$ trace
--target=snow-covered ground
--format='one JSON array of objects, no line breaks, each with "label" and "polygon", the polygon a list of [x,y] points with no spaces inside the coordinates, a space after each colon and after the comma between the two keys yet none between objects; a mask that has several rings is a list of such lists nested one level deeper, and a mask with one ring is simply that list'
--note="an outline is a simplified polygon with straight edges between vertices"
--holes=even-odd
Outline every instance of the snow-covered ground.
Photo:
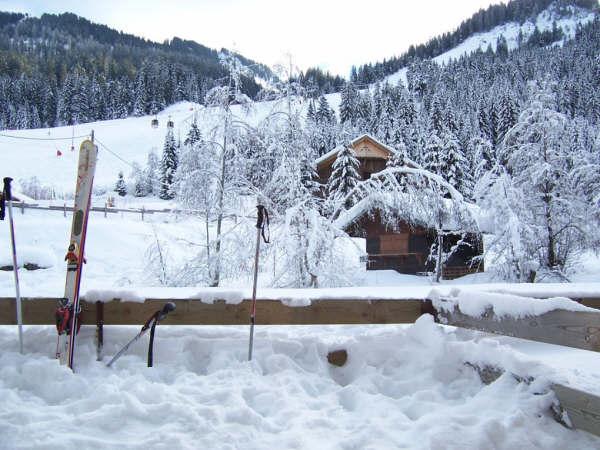
[{"label": "snow-covered ground", "polygon": [[[598,385],[597,354],[582,351],[576,356],[577,368],[565,364],[565,357],[574,362],[573,351],[546,345],[526,346],[500,338],[493,338],[437,326],[430,316],[424,316],[413,326],[258,327],[253,362],[247,362],[248,327],[158,327],[155,348],[155,368],[145,367],[146,340],[139,342],[109,370],[103,363],[138,331],[135,327],[110,327],[105,334],[105,361],[96,363],[92,327],[83,327],[78,351],[76,375],[53,359],[56,331],[51,327],[25,327],[25,357],[18,354],[14,327],[0,327],[0,424],[1,448],[43,449],[68,446],[83,449],[121,448],[126,449],[168,448],[173,449],[255,449],[278,448],[315,449],[459,449],[466,448],[489,449],[592,449],[600,447],[600,439],[583,432],[571,431],[554,421],[549,410],[555,396],[547,390],[550,382],[569,382],[575,373],[587,372],[589,384]],[[507,373],[487,387],[467,362],[474,364],[499,363],[520,376],[535,376],[533,384],[520,383]],[[328,350],[346,348],[350,358],[345,366],[337,369],[326,362]]]},{"label": "snow-covered ground", "polygon": [[[207,301],[217,298],[234,302],[250,297],[251,283],[250,273],[253,243],[253,236],[248,237],[247,266],[239,278],[223,280],[222,289],[215,290],[200,286],[177,288],[161,288],[156,273],[149,269],[147,251],[159,235],[168,271],[175,273],[204,247],[204,222],[196,218],[184,215],[162,214],[147,215],[144,222],[139,214],[110,214],[105,218],[103,212],[91,212],[89,221],[82,291],[95,299],[110,299],[115,296],[139,301],[146,297],[157,298],[198,298]],[[367,271],[357,262],[361,252],[349,242],[348,258],[355,258],[357,267],[361,267],[353,278],[358,286],[323,289],[270,289],[273,279],[273,261],[269,258],[263,259],[259,279],[259,298],[281,298],[299,306],[317,298],[381,299],[388,298],[425,298],[434,287],[446,293],[455,288],[470,291],[502,292],[535,297],[600,297],[600,258],[593,254],[586,255],[571,277],[572,283],[543,283],[510,285],[494,279],[487,273],[472,275],[435,285],[430,277],[398,274],[394,271]],[[21,292],[25,297],[61,297],[64,291],[65,271],[64,256],[70,233],[71,215],[64,217],[61,211],[28,210],[23,214],[17,211],[14,217],[19,266],[32,263],[45,268],[38,270],[20,270]],[[0,235],[0,266],[11,266],[10,237],[7,226]],[[14,296],[13,274],[9,271],[0,271],[0,297]],[[136,200],[129,198],[120,205],[139,206]],[[226,221],[225,231],[236,225],[230,221]],[[239,224],[232,233],[245,233]],[[160,201],[156,200],[154,206],[160,208]],[[364,248],[364,239],[357,243]],[[273,242],[279,238],[272,234]],[[254,230],[250,224],[248,230]]]}]

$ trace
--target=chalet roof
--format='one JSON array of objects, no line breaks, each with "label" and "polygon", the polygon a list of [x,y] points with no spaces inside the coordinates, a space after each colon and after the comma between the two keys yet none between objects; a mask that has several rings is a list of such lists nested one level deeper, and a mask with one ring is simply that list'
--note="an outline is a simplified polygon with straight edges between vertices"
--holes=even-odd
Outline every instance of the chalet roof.
[{"label": "chalet roof", "polygon": [[[397,150],[390,146],[383,143],[370,134],[366,133],[357,137],[350,142],[350,145],[353,146],[364,140],[370,141],[382,150],[387,153],[388,158],[393,155],[397,153]],[[331,161],[335,160],[339,151],[343,150],[343,145],[338,145],[333,149],[328,152],[315,160],[315,164],[317,167]],[[411,160],[407,158],[405,158],[408,166],[413,167],[421,167]]]},{"label": "chalet roof", "polygon": [[[344,210],[334,222],[335,226],[341,229],[346,229],[367,214],[378,209],[378,206],[386,203],[386,195],[379,195],[377,196],[368,196],[362,199],[354,205],[349,210]],[[465,231],[476,232],[489,232],[490,226],[488,219],[482,212],[478,206],[468,203],[467,208],[471,216],[475,221],[473,228]],[[463,228],[450,217],[444,218],[443,228],[447,231],[456,231]],[[450,199],[443,199],[448,206],[450,210],[454,201]],[[407,217],[409,223],[412,223],[416,217],[410,218]],[[430,224],[422,223],[422,225],[433,228]],[[418,220],[415,222],[422,222]]]}]

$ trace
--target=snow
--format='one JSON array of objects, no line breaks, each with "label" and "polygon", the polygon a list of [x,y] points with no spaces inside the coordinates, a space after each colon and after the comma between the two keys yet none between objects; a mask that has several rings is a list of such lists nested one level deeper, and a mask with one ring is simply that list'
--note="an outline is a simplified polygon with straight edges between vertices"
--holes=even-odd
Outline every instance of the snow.
[{"label": "snow", "polygon": [[[534,21],[530,20],[523,23],[511,22],[498,26],[487,32],[474,34],[452,49],[432,59],[440,65],[444,65],[463,56],[473,53],[479,50],[484,51],[490,46],[495,51],[498,38],[503,35],[506,40],[509,51],[516,49],[519,45],[518,41],[519,33],[522,33],[524,43],[530,37],[536,26],[541,32],[551,30],[555,21],[558,28],[562,29],[566,39],[573,39],[577,28],[578,24],[584,25],[594,20],[595,14],[586,9],[570,6],[571,13],[562,17],[553,11],[553,5],[539,14]],[[400,81],[407,87],[407,68],[403,68],[385,79],[391,84],[396,84]]]},{"label": "snow", "polygon": [[[411,326],[257,327],[253,362],[247,362],[248,327],[158,327],[155,342],[155,367],[147,369],[145,359],[147,337],[138,342],[109,369],[104,364],[140,329],[136,327],[110,327],[105,330],[104,362],[95,362],[94,327],[82,327],[74,374],[53,359],[55,331],[52,327],[25,327],[25,355],[18,355],[14,327],[0,327],[0,432],[3,448],[30,449],[75,446],[82,449],[125,448],[129,449],[162,448],[260,449],[269,448],[327,449],[354,448],[499,448],[594,449],[600,445],[600,439],[585,433],[569,430],[554,421],[548,409],[555,399],[549,388],[551,382],[565,382],[572,374],[572,368],[553,367],[551,360],[563,354],[546,345],[546,358],[537,359],[498,339],[460,332],[434,324],[431,316],[424,316]],[[500,363],[513,374],[537,377],[533,384],[520,383],[507,373],[487,387],[465,362],[476,364]],[[346,348],[350,358],[343,368],[332,367],[326,361],[327,351]],[[583,352],[595,356],[578,359],[578,369],[593,378],[596,353]]]},{"label": "snow", "polygon": [[456,306],[464,314],[474,317],[482,317],[490,308],[497,318],[510,317],[519,319],[534,316],[538,316],[554,310],[581,311],[598,313],[598,310],[587,307],[565,297],[559,297],[539,299],[507,294],[480,292],[471,292],[455,288],[450,291],[448,296],[442,296],[436,288],[427,295],[436,309],[450,312],[454,312]]},{"label": "snow", "polygon": [[[56,258],[54,254],[47,249],[30,246],[20,246],[17,255],[17,264],[20,269],[27,264],[34,264],[41,268],[48,268],[53,267],[56,263]],[[13,267],[12,252],[7,251],[0,253],[0,267],[7,266]]]},{"label": "snow", "polygon": [[[158,327],[153,370],[145,367],[146,338],[139,342],[109,370],[103,364],[139,331],[139,327],[110,326],[105,329],[105,361],[95,362],[94,328],[84,326],[80,334],[75,374],[54,361],[56,333],[54,326],[24,326],[25,355],[19,355],[16,327],[0,326],[0,448],[42,448],[72,446],[79,448],[347,448],[600,448],[600,440],[582,432],[570,431],[554,422],[548,410],[555,398],[548,390],[551,383],[562,383],[596,394],[600,393],[599,354],[437,325],[426,314],[413,325],[257,327],[254,362],[246,362],[248,327]],[[147,215],[144,222],[139,214],[108,215],[94,211],[90,216],[81,294],[89,301],[179,299],[236,304],[251,297],[251,276],[222,279],[222,288],[160,286],[144,256],[158,235],[163,245],[169,273],[176,274],[203,244],[204,223],[197,217],[162,214]],[[437,307],[452,308],[457,304],[464,313],[479,316],[490,306],[498,316],[524,317],[558,309],[589,311],[569,298],[600,297],[600,257],[592,253],[582,255],[580,266],[572,269],[571,283],[511,284],[496,282],[486,272],[436,284],[428,277],[359,269],[353,281],[361,286],[317,289],[272,289],[274,262],[261,259],[258,296],[299,308],[317,300],[434,299]],[[175,122],[175,136],[182,138],[195,114],[205,137],[215,128],[218,114],[197,104],[182,101],[158,113],[159,129],[149,127],[153,115],[42,130],[4,131],[0,137],[0,162],[10,168],[17,194],[19,180],[37,176],[42,185],[55,189],[59,197],[69,198],[75,187],[77,148],[81,139],[70,140],[94,130],[100,149],[93,204],[103,205],[121,170],[127,180],[132,162],[145,163],[149,150],[161,153],[169,117]],[[45,269],[19,272],[23,297],[63,297],[65,275],[64,257],[72,219],[58,211],[28,211],[14,215],[19,264],[34,263]],[[520,29],[526,39],[534,24],[509,24],[472,37],[434,60],[440,64],[492,45],[502,33],[513,50]],[[253,127],[266,117],[287,110],[284,102],[261,102],[246,116],[237,105],[233,113]],[[118,207],[173,208],[175,203],[148,198],[117,197]],[[483,385],[471,365],[501,367],[506,373],[489,386]],[[556,20],[571,39],[577,24],[591,21],[594,15],[576,9],[574,17]],[[339,369],[326,364],[327,351],[342,348],[349,350],[349,362]],[[8,229],[0,231],[0,265],[12,265]],[[14,297],[13,273],[0,270],[0,297]],[[553,15],[546,11],[534,20],[540,30],[552,28]],[[406,82],[406,68],[387,78],[389,83]],[[329,94],[326,99],[333,110],[339,110],[340,94]],[[357,240],[351,259],[365,253],[365,240]],[[3,135],[31,138],[67,138],[60,141],[15,140]],[[532,384],[520,383],[510,374],[536,378]],[[224,221],[225,233],[234,225]]]}]

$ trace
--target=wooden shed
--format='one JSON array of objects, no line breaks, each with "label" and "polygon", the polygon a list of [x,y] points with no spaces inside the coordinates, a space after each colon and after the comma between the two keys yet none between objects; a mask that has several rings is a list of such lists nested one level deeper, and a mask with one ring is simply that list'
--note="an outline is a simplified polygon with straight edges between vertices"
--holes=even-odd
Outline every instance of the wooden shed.
[{"label": "wooden shed", "polygon": [[[412,225],[400,219],[397,223],[390,225],[384,222],[375,208],[357,212],[358,216],[347,219],[346,231],[352,236],[366,238],[367,270],[393,269],[401,273],[416,274],[433,270],[433,263],[428,261],[431,247],[436,239],[436,231],[425,227]],[[448,252],[454,247],[454,251],[443,267],[442,276],[446,279],[456,278],[471,273],[483,271],[483,263],[472,265],[473,257],[483,254],[482,238],[477,232],[462,236],[447,229],[443,241],[444,252]],[[359,171],[363,180],[367,179],[373,174],[386,168],[387,160],[395,153],[392,148],[365,134],[353,140],[350,145],[360,163]],[[332,171],[332,167],[341,146],[322,156],[316,162],[320,183],[326,183]],[[419,167],[409,159],[406,163],[409,167]],[[461,245],[455,246],[462,239]]]}]

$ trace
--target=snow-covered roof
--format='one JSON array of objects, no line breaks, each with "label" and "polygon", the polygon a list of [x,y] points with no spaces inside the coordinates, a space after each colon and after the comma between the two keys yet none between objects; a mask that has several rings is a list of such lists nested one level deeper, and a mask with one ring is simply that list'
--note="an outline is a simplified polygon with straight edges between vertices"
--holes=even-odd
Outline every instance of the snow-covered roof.
[{"label": "snow-covered roof", "polygon": [[[350,145],[353,146],[362,140],[367,139],[371,141],[391,154],[396,154],[397,150],[392,147],[388,145],[383,143],[369,133],[365,133],[357,137],[350,142]],[[315,165],[318,166],[323,163],[333,158],[337,153],[343,149],[343,145],[338,145],[333,149],[321,156],[315,160]],[[421,167],[415,162],[406,157],[405,156],[405,160],[408,166],[419,168]]]},{"label": "snow-covered roof", "polygon": [[[376,196],[368,196],[362,199],[349,209],[342,211],[334,222],[335,226],[341,229],[345,229],[357,221],[362,217],[372,211],[377,210],[382,203],[386,203],[385,195],[380,194]],[[487,232],[485,220],[482,220],[482,216],[480,208],[473,204],[467,204],[465,201],[463,204],[474,221],[472,227],[475,229],[469,229],[470,232]],[[457,230],[464,228],[464,224],[460,225],[452,215],[448,215],[443,222],[443,228],[448,231]],[[416,213],[415,217],[406,217],[407,223],[417,223],[422,221],[418,219],[419,214],[414,211]],[[449,211],[453,209],[454,200],[450,199],[444,199],[444,203],[446,203]]]}]

